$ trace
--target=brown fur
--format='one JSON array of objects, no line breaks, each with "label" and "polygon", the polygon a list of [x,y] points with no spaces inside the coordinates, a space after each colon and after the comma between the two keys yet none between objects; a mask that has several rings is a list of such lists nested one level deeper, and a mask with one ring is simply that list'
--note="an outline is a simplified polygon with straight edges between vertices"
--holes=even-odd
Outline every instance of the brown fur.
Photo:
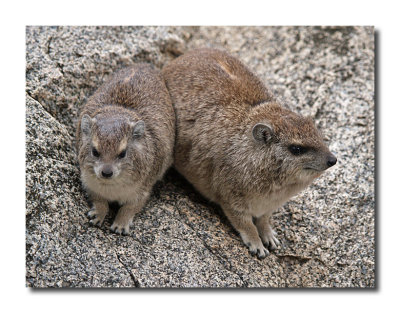
[{"label": "brown fur", "polygon": [[[327,159],[336,164],[336,159],[329,151],[312,121],[280,106],[262,82],[237,59],[222,51],[210,49],[199,49],[187,53],[168,64],[162,72],[175,109],[177,133],[174,160],[174,166],[183,175],[206,197],[219,204],[250,250],[261,258],[269,254],[263,243],[273,249],[279,244],[270,225],[269,219],[273,211],[298,192],[304,188],[327,168]],[[292,144],[307,147],[308,151],[300,156],[293,155],[289,150]]]},{"label": "brown fur", "polygon": [[[122,205],[111,228],[116,233],[128,233],[129,225],[135,215],[145,204],[155,182],[161,178],[173,160],[173,151],[175,135],[175,116],[167,89],[159,71],[146,64],[138,64],[116,73],[110,80],[105,83],[91,96],[82,110],[77,127],[77,148],[83,184],[93,201],[93,207],[89,214],[92,219],[92,223],[102,223],[108,211],[108,201],[117,201]],[[113,173],[111,178],[104,177],[103,173]],[[93,147],[99,154],[98,158],[93,153]],[[124,157],[120,157],[123,152],[127,151]]]}]

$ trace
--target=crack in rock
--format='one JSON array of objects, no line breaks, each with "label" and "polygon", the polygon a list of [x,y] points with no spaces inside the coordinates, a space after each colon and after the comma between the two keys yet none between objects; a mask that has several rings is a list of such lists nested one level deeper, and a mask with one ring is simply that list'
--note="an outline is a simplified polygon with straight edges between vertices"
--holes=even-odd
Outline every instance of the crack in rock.
[{"label": "crack in rock", "polygon": [[[124,268],[127,272],[132,280],[134,284],[135,288],[141,288],[141,285],[138,280],[133,274],[129,268],[121,259],[118,253],[115,248],[113,250],[118,261]],[[111,244],[109,245],[113,245],[112,239],[108,238],[107,234],[102,228],[98,227],[103,233],[103,234],[106,239]]]},{"label": "crack in rock", "polygon": [[130,276],[133,282],[135,287],[137,288],[141,288],[141,286],[139,282],[130,270],[127,265],[123,262],[122,261],[119,256],[117,252],[115,251],[116,256],[118,260],[126,270]]},{"label": "crack in rock", "polygon": [[302,265],[305,263],[309,262],[310,260],[314,260],[319,262],[320,263],[325,266],[327,266],[325,262],[318,258],[314,257],[303,256],[291,254],[282,254],[278,255],[278,253],[276,256],[281,259],[284,260],[290,260],[298,263]]}]

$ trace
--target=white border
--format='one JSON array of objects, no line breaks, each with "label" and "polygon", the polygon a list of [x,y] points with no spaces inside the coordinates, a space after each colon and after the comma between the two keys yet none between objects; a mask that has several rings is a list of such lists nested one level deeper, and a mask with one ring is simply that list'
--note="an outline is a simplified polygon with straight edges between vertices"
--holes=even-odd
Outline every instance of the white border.
[{"label": "white border", "polygon": [[[377,312],[389,307],[396,307],[399,279],[398,227],[400,206],[397,196],[399,185],[399,108],[399,60],[398,9],[394,5],[395,1],[291,1],[232,1],[205,0],[192,2],[186,1],[71,1],[62,1],[8,1],[2,4],[1,35],[1,115],[1,163],[4,171],[1,180],[3,222],[1,229],[1,295],[3,308],[14,311],[21,310],[32,312],[69,312],[73,309],[86,312],[136,311],[141,310],[162,312],[167,311],[182,312],[233,311],[324,312]],[[380,144],[379,161],[379,221],[378,291],[326,291],[301,291],[297,292],[257,291],[239,292],[235,291],[181,292],[172,291],[146,292],[123,291],[95,292],[33,292],[25,287],[24,219],[25,173],[24,165],[25,117],[24,113],[25,25],[39,25],[67,24],[78,25],[279,25],[373,25],[378,29],[380,42],[379,51],[379,139]]]}]

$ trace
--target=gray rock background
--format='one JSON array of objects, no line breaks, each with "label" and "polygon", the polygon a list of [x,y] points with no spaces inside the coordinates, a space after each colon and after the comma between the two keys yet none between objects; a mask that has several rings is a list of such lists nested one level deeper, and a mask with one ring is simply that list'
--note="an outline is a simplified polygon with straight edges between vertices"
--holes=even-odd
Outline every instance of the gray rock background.
[{"label": "gray rock background", "polygon": [[[375,287],[374,108],[374,31],[371,27],[88,27],[26,27],[26,285],[30,287],[346,287]],[[130,236],[119,236],[109,231],[112,215],[101,228],[91,226],[85,214],[89,210],[86,196],[81,187],[74,145],[75,121],[80,108],[100,84],[114,71],[135,62],[150,62],[160,67],[188,49],[209,46],[224,48],[238,57],[272,89],[283,104],[300,113],[313,116],[325,135],[331,149],[338,156],[338,164],[303,192],[292,199],[273,215],[273,222],[282,246],[262,261],[250,255],[218,206],[209,203],[173,170],[169,171],[162,182],[158,183],[149,202],[135,220]]]}]

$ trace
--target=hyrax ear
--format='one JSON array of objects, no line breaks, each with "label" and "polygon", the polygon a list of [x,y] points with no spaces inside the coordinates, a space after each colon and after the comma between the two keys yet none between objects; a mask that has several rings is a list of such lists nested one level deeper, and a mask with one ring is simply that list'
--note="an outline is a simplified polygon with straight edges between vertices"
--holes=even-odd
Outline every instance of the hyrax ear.
[{"label": "hyrax ear", "polygon": [[253,127],[252,132],[253,137],[255,140],[267,143],[271,141],[274,135],[274,133],[272,127],[266,124],[260,123],[258,123]]},{"label": "hyrax ear", "polygon": [[91,131],[93,120],[88,114],[84,114],[81,120],[81,130],[84,136],[90,136],[91,132]]},{"label": "hyrax ear", "polygon": [[144,121],[141,120],[136,123],[132,123],[132,132],[133,138],[137,139],[142,137],[144,133],[145,128],[145,124]]}]

